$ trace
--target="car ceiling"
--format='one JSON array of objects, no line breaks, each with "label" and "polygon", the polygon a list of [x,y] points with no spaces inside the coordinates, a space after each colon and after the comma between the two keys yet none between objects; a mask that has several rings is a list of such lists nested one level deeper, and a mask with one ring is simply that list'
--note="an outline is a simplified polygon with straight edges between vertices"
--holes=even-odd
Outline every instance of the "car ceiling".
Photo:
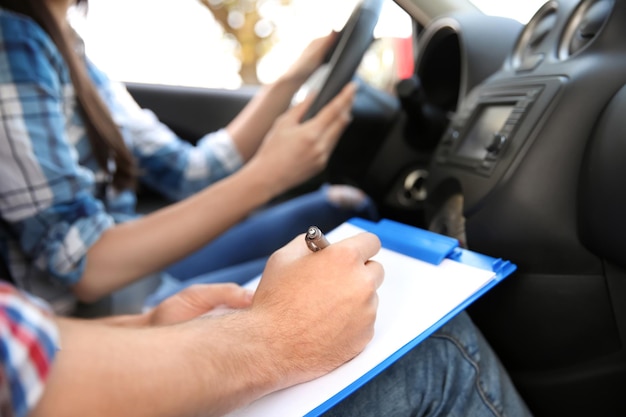
[{"label": "car ceiling", "polygon": [[427,24],[436,17],[452,12],[473,11],[479,10],[469,0],[439,0],[435,1],[429,0],[394,0],[398,5],[404,9],[417,21],[423,25]]}]

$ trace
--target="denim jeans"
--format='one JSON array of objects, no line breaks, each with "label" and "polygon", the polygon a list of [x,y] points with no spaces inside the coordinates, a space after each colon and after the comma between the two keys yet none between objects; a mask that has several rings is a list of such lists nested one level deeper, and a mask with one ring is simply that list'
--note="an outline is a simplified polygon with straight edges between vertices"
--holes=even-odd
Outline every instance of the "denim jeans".
[{"label": "denim jeans", "polygon": [[514,417],[531,416],[530,412],[518,394],[509,377],[491,348],[466,313],[462,312],[408,353],[323,415],[327,417],[415,417],[419,416],[474,417]]}]

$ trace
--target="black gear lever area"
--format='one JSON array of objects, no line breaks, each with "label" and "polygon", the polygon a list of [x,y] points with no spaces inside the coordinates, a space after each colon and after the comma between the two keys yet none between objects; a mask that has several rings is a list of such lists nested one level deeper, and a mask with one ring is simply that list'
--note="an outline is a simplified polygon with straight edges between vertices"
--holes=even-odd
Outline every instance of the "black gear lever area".
[{"label": "black gear lever area", "polygon": [[420,79],[415,75],[409,78],[401,80],[396,86],[396,91],[407,117],[406,136],[412,146],[419,150],[430,150],[434,149],[448,124],[449,120],[446,113],[436,106],[429,103],[425,93]]}]

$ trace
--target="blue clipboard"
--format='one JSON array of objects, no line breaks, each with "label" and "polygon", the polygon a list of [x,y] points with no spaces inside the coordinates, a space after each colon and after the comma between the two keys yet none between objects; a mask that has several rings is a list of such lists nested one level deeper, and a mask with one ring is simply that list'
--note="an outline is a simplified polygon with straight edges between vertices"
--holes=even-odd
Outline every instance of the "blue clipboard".
[{"label": "blue clipboard", "polygon": [[348,223],[378,236],[384,248],[436,265],[440,264],[446,258],[481,269],[491,271],[495,273],[494,279],[431,326],[417,337],[332,397],[305,415],[307,417],[316,417],[329,410],[384,370],[420,343],[504,279],[512,274],[516,270],[516,266],[510,262],[471,251],[460,247],[458,240],[422,229],[386,219],[374,222],[359,218],[352,218]]},{"label": "blue clipboard", "polygon": [[[328,233],[328,241],[344,239],[364,230],[378,235],[384,249],[374,259],[382,262],[385,270],[389,275],[379,290],[379,317],[376,322],[382,326],[368,347],[380,348],[375,357],[366,351],[340,367],[345,373],[335,379],[332,372],[315,380],[272,393],[227,415],[229,417],[263,417],[277,414],[292,417],[316,417],[329,410],[384,370],[424,340],[481,296],[515,271],[516,266],[510,262],[484,255],[462,248],[456,239],[386,219],[376,222],[353,218]],[[415,320],[405,318],[414,316],[413,306],[421,310],[421,316]],[[389,294],[398,297],[389,303]],[[461,286],[454,295],[456,287],[446,287],[446,285]]]}]

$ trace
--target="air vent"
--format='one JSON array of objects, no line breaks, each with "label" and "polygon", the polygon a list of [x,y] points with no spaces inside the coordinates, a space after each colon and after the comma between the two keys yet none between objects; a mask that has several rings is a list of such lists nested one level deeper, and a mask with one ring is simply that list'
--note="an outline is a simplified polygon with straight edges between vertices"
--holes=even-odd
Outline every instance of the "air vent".
[{"label": "air vent", "polygon": [[579,52],[592,42],[601,30],[610,15],[613,5],[613,0],[588,0],[581,3],[573,15],[565,29],[559,52],[559,58],[565,59]]},{"label": "air vent", "polygon": [[512,57],[512,63],[515,68],[520,71],[526,71],[531,70],[541,63],[545,55],[541,47],[543,42],[551,31],[555,26],[557,21],[557,3],[552,1],[543,5],[527,24],[521,34]]}]

